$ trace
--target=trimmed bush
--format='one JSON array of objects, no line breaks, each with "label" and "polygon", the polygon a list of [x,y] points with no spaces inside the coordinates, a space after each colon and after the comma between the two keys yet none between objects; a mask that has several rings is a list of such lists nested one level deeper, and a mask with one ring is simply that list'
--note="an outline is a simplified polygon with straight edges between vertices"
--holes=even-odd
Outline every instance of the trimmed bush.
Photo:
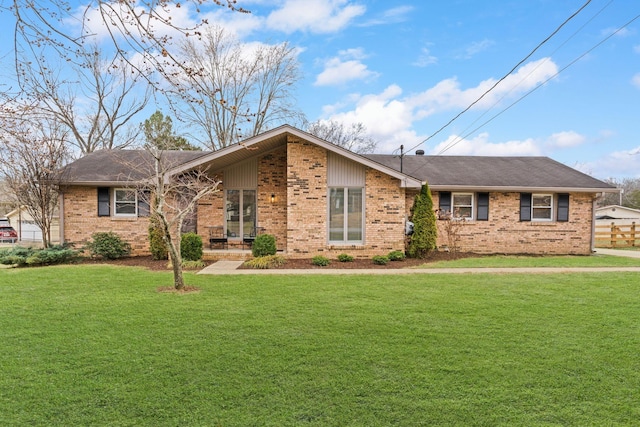
[{"label": "trimmed bush", "polygon": [[92,241],[86,244],[86,248],[88,249],[92,256],[98,256],[107,259],[116,259],[128,256],[131,252],[131,247],[129,243],[125,242],[114,232],[97,232],[92,235]]},{"label": "trimmed bush", "polygon": [[343,254],[339,254],[337,257],[338,261],[343,262],[353,262],[354,258],[352,258],[354,257],[344,253]]},{"label": "trimmed bush", "polygon": [[32,266],[45,265],[51,265],[65,263],[75,260],[78,256],[78,252],[65,246],[59,245],[44,249],[25,248],[19,247],[5,251],[0,251],[0,264],[23,266],[28,265]]},{"label": "trimmed bush", "polygon": [[312,257],[312,264],[318,266],[326,266],[330,264],[330,260],[327,258],[323,256],[319,255]]},{"label": "trimmed bush", "polygon": [[256,269],[268,269],[278,267],[283,265],[286,263],[286,259],[280,255],[266,255],[268,256],[259,257],[255,258],[244,263],[245,266]]},{"label": "trimmed bush", "polygon": [[384,265],[388,264],[389,260],[390,259],[386,256],[378,255],[372,258],[374,264],[379,265]]},{"label": "trimmed bush", "polygon": [[184,261],[197,261],[201,259],[203,255],[202,238],[194,232],[189,232],[181,235],[181,256]]},{"label": "trimmed bush", "polygon": [[149,227],[149,248],[151,253],[152,259],[157,260],[164,260],[168,259],[168,253],[166,245],[163,238],[163,234],[161,225],[159,221],[156,216],[152,216],[150,220]]},{"label": "trimmed bush", "polygon": [[275,255],[277,251],[276,246],[276,240],[274,235],[268,234],[261,234],[256,237],[253,243],[252,248],[252,254],[254,258],[264,257],[271,255]]},{"label": "trimmed bush", "polygon": [[387,256],[388,257],[390,261],[401,261],[405,259],[406,257],[404,253],[404,252],[397,250],[389,253]]}]

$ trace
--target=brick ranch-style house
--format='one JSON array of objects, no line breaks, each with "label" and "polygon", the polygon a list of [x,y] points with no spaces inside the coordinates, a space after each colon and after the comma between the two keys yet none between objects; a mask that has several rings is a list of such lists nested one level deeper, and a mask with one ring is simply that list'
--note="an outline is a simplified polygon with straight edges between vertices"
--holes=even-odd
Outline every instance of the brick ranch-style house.
[{"label": "brick ranch-style house", "polygon": [[[332,258],[343,252],[362,258],[405,249],[405,228],[415,198],[424,182],[429,184],[435,208],[457,212],[466,219],[460,229],[459,250],[486,254],[589,254],[593,251],[595,198],[603,192],[617,192],[614,187],[546,157],[502,157],[406,155],[402,158],[391,155],[359,155],[290,126],[285,125],[214,152],[177,151],[166,153],[174,165],[173,172],[179,174],[206,165],[209,174],[222,182],[218,192],[198,203],[192,225],[208,247],[211,230],[218,230],[226,236],[227,244],[220,250],[243,247],[243,237],[257,229],[275,236],[278,250],[292,258],[309,258],[319,254]],[[145,153],[141,149],[93,152],[69,165],[61,190],[61,237],[64,242],[80,245],[89,240],[93,232],[113,231],[131,244],[135,255],[148,254],[148,209],[135,191],[135,182],[145,177],[132,164]],[[438,245],[444,245],[446,236],[438,235]]]}]

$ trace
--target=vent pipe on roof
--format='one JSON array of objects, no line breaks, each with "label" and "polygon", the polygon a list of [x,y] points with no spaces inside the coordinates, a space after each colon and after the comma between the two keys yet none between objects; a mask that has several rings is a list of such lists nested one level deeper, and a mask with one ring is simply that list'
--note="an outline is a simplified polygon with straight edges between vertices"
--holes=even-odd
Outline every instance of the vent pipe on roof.
[{"label": "vent pipe on roof", "polygon": [[415,155],[417,155],[421,156],[425,154],[424,150],[416,150],[415,153]]}]

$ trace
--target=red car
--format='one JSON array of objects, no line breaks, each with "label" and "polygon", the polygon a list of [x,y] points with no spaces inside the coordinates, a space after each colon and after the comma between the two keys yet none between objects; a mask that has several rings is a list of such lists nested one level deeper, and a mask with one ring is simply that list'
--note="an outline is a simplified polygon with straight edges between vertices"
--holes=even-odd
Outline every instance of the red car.
[{"label": "red car", "polygon": [[15,229],[9,225],[0,225],[0,242],[5,242],[7,241],[13,243],[17,240],[18,240],[18,235]]}]

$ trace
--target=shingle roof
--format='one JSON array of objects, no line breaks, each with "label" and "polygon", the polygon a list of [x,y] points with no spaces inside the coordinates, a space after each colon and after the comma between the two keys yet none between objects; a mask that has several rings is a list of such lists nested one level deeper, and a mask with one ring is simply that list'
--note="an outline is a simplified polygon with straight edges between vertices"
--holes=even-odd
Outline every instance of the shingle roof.
[{"label": "shingle roof", "polygon": [[[101,150],[86,155],[68,165],[64,171],[63,182],[78,184],[128,182],[148,178],[153,167],[152,155],[147,150]],[[207,154],[209,152],[195,151],[165,151],[161,153],[165,158],[165,166],[174,167]]]},{"label": "shingle roof", "polygon": [[[473,156],[430,156],[408,155],[403,158],[402,173],[427,184],[436,190],[453,189],[483,190],[500,189],[504,191],[533,191],[546,189],[593,192],[602,191],[615,191],[615,187],[547,157],[495,157]],[[102,150],[87,155],[66,166],[64,182],[87,185],[105,185],[138,180],[148,178],[153,163],[150,154],[144,150]],[[177,166],[191,162],[198,163],[200,157],[205,161],[212,152],[196,151],[164,151],[167,166]],[[381,165],[388,169],[400,171],[400,157],[391,155],[372,154],[363,156],[362,161]]]},{"label": "shingle roof", "polygon": [[[535,189],[554,188],[594,190],[599,189],[609,191],[616,188],[608,184],[547,157],[506,157],[462,156],[430,156],[408,155],[403,158],[403,173],[428,183],[430,187],[487,188]],[[369,159],[400,171],[400,157],[390,155],[364,155]]]}]

